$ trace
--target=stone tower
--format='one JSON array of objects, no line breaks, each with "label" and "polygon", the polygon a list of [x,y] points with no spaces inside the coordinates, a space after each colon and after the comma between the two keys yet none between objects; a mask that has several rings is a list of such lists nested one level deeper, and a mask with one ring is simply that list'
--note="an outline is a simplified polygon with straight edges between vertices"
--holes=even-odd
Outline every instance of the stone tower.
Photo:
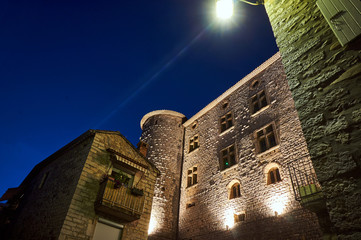
[{"label": "stone tower", "polygon": [[185,119],[184,115],[174,111],[164,110],[159,110],[148,113],[141,119],[141,127],[143,131],[140,139],[143,145],[145,144],[147,148],[147,158],[152,161],[162,174],[157,180],[155,187],[153,204],[149,229],[149,239],[176,239],[178,224],[179,195],[180,187],[182,162],[183,142],[184,130],[183,123]]}]

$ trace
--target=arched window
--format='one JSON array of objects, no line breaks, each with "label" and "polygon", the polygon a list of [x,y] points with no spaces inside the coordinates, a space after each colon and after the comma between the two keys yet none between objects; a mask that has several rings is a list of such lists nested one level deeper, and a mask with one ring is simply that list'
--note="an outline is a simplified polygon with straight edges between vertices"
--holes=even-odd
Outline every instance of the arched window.
[{"label": "arched window", "polygon": [[272,168],[268,171],[267,178],[267,184],[273,184],[281,181],[280,173],[278,167],[274,167]]},{"label": "arched window", "polygon": [[231,188],[229,200],[230,199],[241,197],[240,184],[238,183],[234,183]]}]

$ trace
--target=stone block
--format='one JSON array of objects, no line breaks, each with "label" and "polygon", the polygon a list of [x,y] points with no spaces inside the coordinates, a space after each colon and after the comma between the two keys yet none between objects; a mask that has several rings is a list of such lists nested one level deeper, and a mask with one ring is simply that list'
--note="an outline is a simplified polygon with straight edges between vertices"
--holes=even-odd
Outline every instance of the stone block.
[{"label": "stone block", "polygon": [[334,119],[328,123],[325,129],[325,135],[330,135],[334,133],[337,133],[348,128],[349,124],[344,116],[340,116],[336,119]]}]

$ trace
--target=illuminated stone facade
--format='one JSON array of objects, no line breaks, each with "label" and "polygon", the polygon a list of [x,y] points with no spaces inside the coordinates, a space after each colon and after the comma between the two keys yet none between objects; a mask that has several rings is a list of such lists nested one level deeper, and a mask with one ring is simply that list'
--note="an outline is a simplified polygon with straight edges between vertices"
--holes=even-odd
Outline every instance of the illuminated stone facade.
[{"label": "illuminated stone facade", "polygon": [[[9,202],[17,202],[15,210],[0,233],[1,239],[30,239],[34,240],[45,239],[81,239],[85,240],[96,239],[119,239],[121,234],[122,239],[133,240],[147,240],[149,223],[155,182],[159,171],[132,146],[119,132],[111,131],[90,130],[85,133],[37,165],[19,187],[19,193],[11,198]],[[134,174],[133,182],[128,184],[127,192],[121,190],[126,188],[123,184],[115,187],[110,176],[115,169],[120,169]],[[143,190],[142,196],[137,196],[130,194],[130,187]],[[122,197],[118,193],[123,193],[128,201],[121,201]],[[109,232],[105,236],[102,230]],[[106,190],[101,190],[103,185]]]},{"label": "illuminated stone facade", "polygon": [[147,121],[141,123],[143,130],[141,141],[146,142],[149,147],[147,157],[152,160],[161,173],[160,177],[157,180],[155,188],[153,205],[149,232],[150,234],[149,239],[176,239],[178,224],[179,194],[183,145],[183,137],[184,129],[182,124],[185,116],[176,112],[170,111],[156,111],[148,114],[144,117]]},{"label": "illuminated stone facade", "polygon": [[[293,96],[304,134],[317,175],[325,194],[327,211],[318,213],[326,234],[337,235],[337,239],[361,239],[361,176],[360,172],[361,160],[361,97],[361,36],[355,39],[344,46],[340,44],[330,27],[313,0],[266,0],[265,5],[281,55],[290,88]],[[360,1],[332,1],[327,1],[329,5],[335,4],[339,7],[353,5],[349,11],[358,16],[358,24],[350,28],[360,28],[360,9]],[[335,22],[345,23],[347,11],[343,10],[335,17]],[[335,28],[341,31],[345,31],[344,24]]]},{"label": "illuminated stone facade", "polygon": [[[164,110],[152,112],[144,116],[141,122],[143,133],[140,140],[148,144],[148,157],[161,171],[161,181],[156,185],[154,203],[152,210],[151,229],[149,239],[190,239],[320,239],[321,234],[316,215],[310,211],[303,208],[295,198],[289,170],[293,163],[311,164],[308,152],[280,58],[279,52],[187,121],[182,114]],[[179,172],[181,176],[180,189],[177,189]],[[179,215],[175,211],[179,206]],[[171,234],[163,234],[165,230]]]}]

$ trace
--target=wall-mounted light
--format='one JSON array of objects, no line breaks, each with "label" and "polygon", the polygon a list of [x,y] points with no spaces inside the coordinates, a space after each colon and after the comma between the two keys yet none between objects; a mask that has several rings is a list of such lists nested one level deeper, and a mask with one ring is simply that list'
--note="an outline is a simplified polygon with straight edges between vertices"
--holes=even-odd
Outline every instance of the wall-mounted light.
[{"label": "wall-mounted light", "polygon": [[152,214],[150,219],[148,231],[148,234],[152,234],[155,230],[157,227],[157,222],[155,216]]},{"label": "wall-mounted light", "polygon": [[[217,0],[216,3],[216,14],[218,18],[223,19],[228,19],[232,17],[233,15],[234,4],[234,0]],[[263,0],[255,1],[257,2],[252,2],[245,0],[237,0],[251,5],[260,5],[264,4]]]},{"label": "wall-mounted light", "polygon": [[226,230],[231,230],[229,229],[233,228],[234,224],[234,210],[232,209],[228,209],[225,214],[225,224]]},{"label": "wall-mounted light", "polygon": [[283,213],[285,208],[285,202],[281,201],[277,201],[277,202],[272,203],[271,207],[273,211],[274,211],[276,216]]},{"label": "wall-mounted light", "polygon": [[269,200],[269,205],[270,209],[274,215],[276,217],[284,213],[285,213],[286,208],[289,203],[289,198],[287,194],[277,194],[270,199]]}]

